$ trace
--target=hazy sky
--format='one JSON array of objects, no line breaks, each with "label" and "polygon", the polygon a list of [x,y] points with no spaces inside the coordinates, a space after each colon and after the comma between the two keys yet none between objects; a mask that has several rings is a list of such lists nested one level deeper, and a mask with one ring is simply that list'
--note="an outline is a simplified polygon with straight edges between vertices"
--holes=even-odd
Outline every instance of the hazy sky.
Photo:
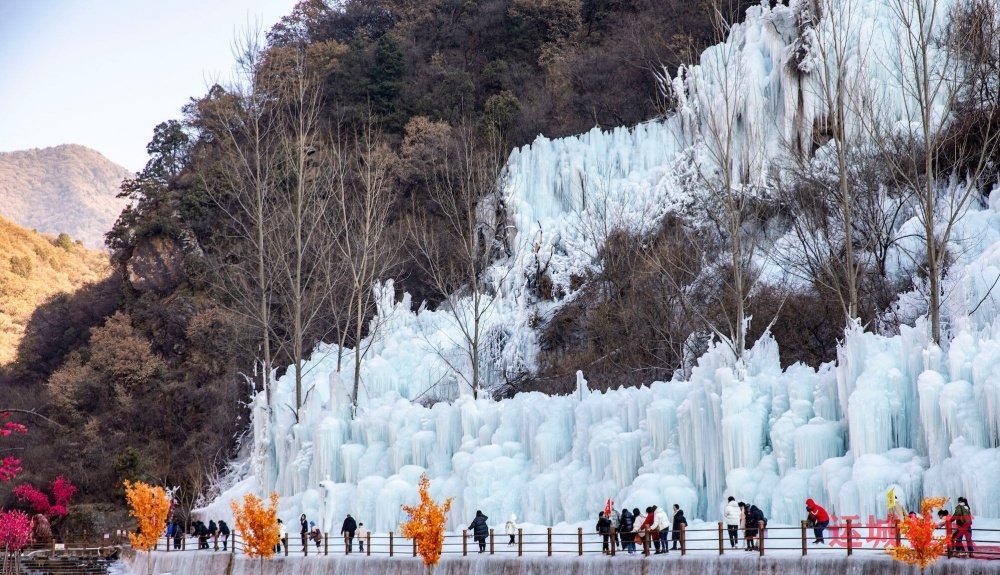
[{"label": "hazy sky", "polygon": [[0,0],[0,152],[73,143],[93,148],[132,171],[141,169],[147,159],[145,148],[157,123],[180,116],[180,109],[190,97],[203,95],[214,80],[231,76],[233,61],[231,46],[235,31],[245,29],[248,22],[261,21],[265,30],[291,11],[296,0]]}]

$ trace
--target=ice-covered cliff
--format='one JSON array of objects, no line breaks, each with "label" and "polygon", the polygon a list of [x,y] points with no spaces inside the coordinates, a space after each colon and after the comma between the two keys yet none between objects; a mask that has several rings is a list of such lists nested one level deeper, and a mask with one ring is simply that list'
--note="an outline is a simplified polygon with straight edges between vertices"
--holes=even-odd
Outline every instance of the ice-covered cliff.
[{"label": "ice-covered cliff", "polygon": [[[836,514],[884,515],[885,492],[894,487],[912,509],[923,495],[968,496],[975,514],[1000,518],[1000,303],[993,292],[1000,274],[1000,192],[994,190],[989,205],[972,204],[960,218],[952,239],[959,255],[947,278],[945,306],[951,337],[942,348],[930,342],[923,319],[894,337],[877,336],[857,326],[846,331],[835,365],[781,369],[775,342],[766,335],[738,362],[727,345],[715,344],[686,379],[605,392],[589,391],[581,378],[577,394],[555,397],[532,392],[501,401],[470,397],[454,371],[463,367],[462,339],[451,313],[413,308],[408,297],[396,303],[385,289],[375,334],[365,346],[358,413],[352,417],[348,387],[352,367],[336,372],[336,348],[321,345],[305,368],[305,404],[296,416],[293,374],[287,373],[275,386],[270,417],[259,396],[254,408],[255,476],[237,488],[280,493],[282,515],[291,519],[301,511],[321,518],[325,529],[349,512],[379,532],[393,529],[401,519],[400,504],[414,501],[419,474],[428,473],[435,497],[455,497],[450,526],[457,529],[477,508],[497,519],[513,513],[529,523],[579,522],[593,515],[608,497],[631,508],[678,503],[693,517],[717,519],[726,494],[758,504],[773,522],[790,523],[800,520],[803,501],[811,496]],[[725,102],[739,117],[731,160],[735,176],[765,187],[772,162],[813,140],[814,125],[828,113],[817,93],[817,76],[828,72],[813,59],[834,16],[804,27],[799,1],[788,5],[754,7],[726,42],[705,52],[700,63],[671,81],[678,110],[663,121],[557,140],[542,139],[511,154],[505,201],[513,227],[512,254],[488,272],[499,295],[486,317],[487,351],[483,364],[489,382],[534,367],[537,345],[534,324],[572,293],[571,278],[591,266],[608,229],[648,230],[664,216],[693,202],[683,181],[693,165],[713,158],[707,139]],[[888,103],[881,112],[886,123],[910,121],[902,68],[891,65],[895,22],[885,0],[842,0],[831,4],[853,15],[846,28],[853,47],[845,63]],[[532,296],[531,283],[543,265],[562,296],[543,303]],[[897,262],[912,248],[905,223],[893,248]],[[221,499],[211,513],[227,514]],[[913,271],[900,263],[892,273]]]}]

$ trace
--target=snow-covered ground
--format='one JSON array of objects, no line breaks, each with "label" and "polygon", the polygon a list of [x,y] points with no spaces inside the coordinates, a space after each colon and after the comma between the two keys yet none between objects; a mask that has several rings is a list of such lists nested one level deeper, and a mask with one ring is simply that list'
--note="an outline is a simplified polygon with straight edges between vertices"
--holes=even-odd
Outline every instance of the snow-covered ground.
[{"label": "snow-covered ground", "polygon": [[[344,371],[336,372],[336,347],[320,345],[304,369],[304,406],[295,414],[293,373],[276,381],[270,412],[259,395],[254,405],[254,448],[249,475],[200,512],[205,519],[231,518],[228,502],[248,491],[280,494],[280,515],[289,526],[304,512],[325,531],[335,532],[347,512],[378,534],[394,530],[403,517],[400,505],[415,502],[417,479],[426,472],[435,498],[454,497],[448,528],[461,529],[482,509],[498,529],[511,513],[527,524],[589,530],[608,498],[628,507],[681,505],[690,520],[718,520],[727,495],[758,505],[773,524],[796,524],[804,515],[804,500],[812,497],[834,514],[883,517],[890,488],[913,510],[924,495],[968,496],[974,515],[1000,519],[1000,300],[993,290],[1000,273],[1000,191],[994,190],[987,205],[972,204],[958,222],[952,239],[958,259],[947,276],[945,306],[949,337],[940,347],[931,343],[924,318],[889,338],[856,327],[846,331],[835,362],[815,370],[798,364],[782,371],[775,342],[766,334],[739,362],[727,345],[714,344],[685,379],[605,392],[590,391],[582,375],[577,393],[558,397],[528,392],[507,400],[472,399],[463,377],[464,343],[451,313],[414,308],[408,296],[396,303],[387,288],[361,367],[360,411],[352,418],[349,390],[354,350],[345,350]],[[741,73],[735,78],[742,116],[757,127],[735,134],[741,171],[762,179],[790,141],[810,141],[815,118],[825,113],[813,77],[788,65],[801,37],[796,0],[787,5],[753,7],[726,43],[712,48],[675,85],[679,112],[664,121],[556,140],[541,139],[511,154],[506,202],[513,225],[512,255],[487,272],[500,296],[486,315],[487,353],[483,363],[488,383],[534,367],[538,346],[535,324],[572,295],[571,278],[590,266],[609,228],[643,231],[692,201],[682,181],[704,152],[704,133],[718,109],[720,62],[737,58]],[[898,69],[879,55],[893,54],[895,24],[884,0],[840,0],[840,10],[855,9],[850,31],[856,47],[849,64],[883,93],[889,122],[905,122],[908,108]],[[892,272],[905,277],[914,271],[906,255],[913,219],[899,229]],[[546,267],[560,295],[555,301],[537,301],[529,287],[539,267]],[[824,19],[810,41],[825,42]],[[899,304],[917,308],[908,295]]]}]

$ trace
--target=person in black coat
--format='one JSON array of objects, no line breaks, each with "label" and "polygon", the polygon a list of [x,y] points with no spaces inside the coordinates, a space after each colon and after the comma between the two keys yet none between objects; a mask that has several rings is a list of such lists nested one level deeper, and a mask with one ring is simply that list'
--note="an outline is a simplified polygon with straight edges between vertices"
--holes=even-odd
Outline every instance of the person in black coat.
[{"label": "person in black coat", "polygon": [[631,511],[626,508],[622,512],[620,518],[619,530],[621,541],[622,550],[628,550],[629,553],[634,553],[635,549],[634,532],[634,516]]},{"label": "person in black coat", "polygon": [[209,537],[209,531],[207,526],[203,522],[199,520],[196,524],[196,533],[198,537],[199,545],[199,549],[209,549],[208,539]]},{"label": "person in black coat", "polygon": [[764,536],[760,526],[761,522],[766,522],[763,512],[755,505],[750,504],[746,516],[746,538],[749,544],[748,550],[753,550],[758,549],[757,541]]},{"label": "person in black coat", "polygon": [[174,549],[177,550],[181,549],[184,534],[184,530],[179,520],[174,522],[173,527],[173,541]]},{"label": "person in black coat", "polygon": [[226,551],[229,537],[231,532],[227,524],[224,520],[219,520],[218,525],[219,533],[221,537],[223,545],[223,551]]},{"label": "person in black coat", "polygon": [[210,520],[208,527],[209,536],[213,539],[213,549],[218,550],[218,528],[214,520]]},{"label": "person in black coat", "polygon": [[604,512],[600,512],[596,527],[597,532],[602,536],[602,549],[603,553],[608,554],[609,552],[609,540],[612,523],[610,519],[605,516]]},{"label": "person in black coat", "polygon": [[672,544],[672,549],[677,550],[680,539],[680,532],[682,524],[685,528],[688,524],[683,512],[676,503],[673,505]]},{"label": "person in black coat", "polygon": [[479,554],[484,553],[486,548],[486,540],[489,535],[489,530],[487,522],[488,518],[480,510],[476,510],[476,516],[468,528],[472,536],[479,546]]},{"label": "person in black coat", "polygon": [[353,539],[357,530],[357,523],[353,517],[349,514],[347,514],[342,526],[341,534],[346,538],[346,546],[348,554],[352,552]]},{"label": "person in black coat", "polygon": [[309,531],[308,522],[305,514],[300,514],[300,534],[303,550],[305,550],[308,544],[308,535]]}]

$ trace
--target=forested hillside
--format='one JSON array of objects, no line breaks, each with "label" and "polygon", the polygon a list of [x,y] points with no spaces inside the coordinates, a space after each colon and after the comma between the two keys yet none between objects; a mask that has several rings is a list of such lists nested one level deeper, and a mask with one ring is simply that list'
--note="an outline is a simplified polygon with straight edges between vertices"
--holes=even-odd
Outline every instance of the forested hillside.
[{"label": "forested hillside", "polygon": [[107,254],[101,251],[86,248],[65,234],[58,236],[42,234],[19,226],[0,216],[0,317],[0,371],[14,360],[17,349],[24,335],[26,326],[33,311],[51,298],[74,292],[89,284],[97,283],[112,274]]},{"label": "forested hillside", "polygon": [[122,180],[132,175],[126,169],[111,162],[96,151],[77,145],[62,145],[49,148],[0,153],[0,214],[23,226],[52,234],[67,233],[75,240],[81,240],[89,249],[103,248],[103,238],[125,205],[125,201],[117,197]]}]

